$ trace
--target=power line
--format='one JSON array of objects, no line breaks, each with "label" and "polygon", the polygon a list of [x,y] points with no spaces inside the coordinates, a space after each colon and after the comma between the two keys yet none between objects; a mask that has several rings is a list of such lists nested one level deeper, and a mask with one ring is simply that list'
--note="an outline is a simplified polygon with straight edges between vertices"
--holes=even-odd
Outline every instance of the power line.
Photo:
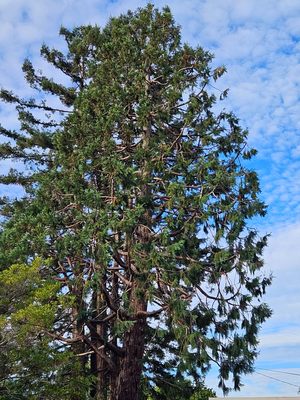
[{"label": "power line", "polygon": [[278,381],[282,383],[287,384],[291,386],[297,387],[299,390],[300,386],[289,382],[287,382],[277,378],[269,376],[265,374],[255,371],[255,373],[271,379]]},{"label": "power line", "polygon": [[298,373],[286,372],[284,371],[274,370],[263,368],[258,368],[257,366],[256,370],[257,369],[273,372],[280,373],[289,375],[300,376],[300,374]]}]

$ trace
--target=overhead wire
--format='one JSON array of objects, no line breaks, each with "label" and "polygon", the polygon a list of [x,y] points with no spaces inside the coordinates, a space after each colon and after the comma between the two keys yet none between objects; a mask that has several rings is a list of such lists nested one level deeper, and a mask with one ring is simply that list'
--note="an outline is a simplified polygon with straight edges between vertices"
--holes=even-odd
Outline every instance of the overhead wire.
[{"label": "overhead wire", "polygon": [[289,375],[300,376],[300,373],[284,372],[286,371],[275,370],[264,368],[259,368],[257,367],[256,369],[268,371],[276,373],[280,373]]},{"label": "overhead wire", "polygon": [[282,383],[287,384],[291,386],[297,387],[299,390],[300,386],[289,382],[287,382],[283,380],[273,377],[270,376],[262,373],[260,372],[255,371],[255,373],[271,379],[278,381]]}]

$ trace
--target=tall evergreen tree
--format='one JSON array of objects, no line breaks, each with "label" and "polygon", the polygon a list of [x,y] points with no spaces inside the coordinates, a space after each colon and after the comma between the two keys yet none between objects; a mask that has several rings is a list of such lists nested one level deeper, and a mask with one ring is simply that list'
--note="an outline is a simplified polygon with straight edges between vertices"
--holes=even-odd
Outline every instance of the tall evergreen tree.
[{"label": "tall evergreen tree", "polygon": [[[30,272],[32,260],[39,256],[42,260],[38,269],[41,282],[57,282],[55,293],[50,290],[51,324],[45,324],[46,314],[30,316],[30,308],[15,320],[17,324],[35,326],[35,333],[42,342],[37,348],[47,345],[51,351],[60,344],[58,352],[74,356],[79,363],[72,376],[91,377],[89,396],[96,399],[126,400],[139,398],[142,372],[152,387],[159,387],[162,382],[180,381],[188,376],[197,387],[212,361],[219,365],[220,387],[226,392],[228,379],[233,379],[233,388],[239,389],[241,374],[251,372],[257,349],[257,333],[262,322],[271,315],[269,308],[259,301],[271,279],[262,272],[262,252],[266,243],[249,224],[250,218],[265,215],[265,207],[258,197],[259,185],[256,173],[245,166],[245,161],[255,155],[255,150],[247,148],[247,132],[240,127],[238,119],[231,112],[214,113],[217,97],[210,92],[211,84],[225,72],[225,67],[211,68],[212,55],[200,47],[195,48],[181,43],[180,28],[175,24],[169,9],[158,10],[150,6],[111,19],[104,28],[85,26],[72,30],[60,29],[69,49],[66,54],[43,45],[41,55],[71,80],[68,87],[38,73],[28,59],[23,66],[26,81],[40,93],[36,100],[25,100],[6,90],[1,90],[1,100],[16,105],[21,129],[13,131],[1,127],[1,135],[7,139],[0,146],[0,158],[24,161],[24,171],[12,170],[0,179],[3,184],[20,184],[25,190],[24,198],[14,200],[2,198],[2,227],[0,237],[0,259],[3,272],[15,263],[27,264]],[[2,321],[6,336],[11,328],[8,310],[4,306]],[[80,391],[62,395],[64,399],[79,400],[85,397]],[[50,106],[52,94],[60,100],[61,106]],[[30,295],[32,308],[41,301]]]}]

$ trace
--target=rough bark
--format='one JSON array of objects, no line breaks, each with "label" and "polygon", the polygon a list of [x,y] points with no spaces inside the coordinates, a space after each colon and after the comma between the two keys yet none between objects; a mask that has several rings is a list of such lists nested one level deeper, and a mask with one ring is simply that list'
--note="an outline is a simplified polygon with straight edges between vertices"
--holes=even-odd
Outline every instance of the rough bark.
[{"label": "rough bark", "polygon": [[[124,345],[125,354],[121,361],[119,374],[115,385],[115,389],[111,400],[138,400],[139,396],[139,389],[142,371],[142,362],[144,353],[145,337],[145,333],[146,321],[144,317],[136,321],[131,329],[125,334]],[[146,302],[142,299],[137,298],[136,294],[133,292],[132,300],[132,304],[135,312],[142,311],[146,311],[147,306]]]}]

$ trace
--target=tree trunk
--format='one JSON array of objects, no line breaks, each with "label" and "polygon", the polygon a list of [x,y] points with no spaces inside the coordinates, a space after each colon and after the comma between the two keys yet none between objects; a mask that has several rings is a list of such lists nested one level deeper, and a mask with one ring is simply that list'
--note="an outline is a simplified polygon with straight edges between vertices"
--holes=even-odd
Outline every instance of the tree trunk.
[{"label": "tree trunk", "polygon": [[[145,334],[147,322],[146,318],[142,317],[137,319],[131,329],[125,333],[124,338],[123,346],[125,353],[120,362],[120,368],[114,391],[111,400],[138,400],[143,366],[143,359],[145,344]],[[146,244],[149,240],[149,230],[148,226],[151,226],[151,218],[150,211],[146,210],[143,216],[142,224],[137,224],[134,234],[130,239],[140,243]],[[133,315],[138,315],[138,312],[147,312],[147,301],[141,293],[137,293],[138,285],[138,279],[131,289],[130,296],[131,302],[130,307],[133,311]],[[141,174],[145,182],[141,187],[141,196],[150,196],[151,190],[148,183],[149,169],[149,162],[146,158],[142,163],[141,170]],[[151,118],[150,114],[147,123],[143,130],[142,137],[142,145],[143,149],[148,149],[150,141],[151,131]],[[130,250],[130,246],[127,242],[127,265],[129,270],[131,269]],[[146,82],[145,92],[147,97],[149,91],[148,84]],[[140,291],[146,293],[146,286]],[[132,208],[132,204],[128,204],[129,208]],[[150,80],[150,75],[147,82]]]},{"label": "tree trunk", "polygon": [[[124,346],[125,354],[121,361],[119,375],[112,394],[111,400],[138,400],[143,363],[146,321],[146,318],[141,318],[136,321],[131,329],[125,334],[124,341]],[[136,298],[134,293],[132,301],[135,312],[142,311],[146,311],[147,307],[147,303],[144,300]]]}]

